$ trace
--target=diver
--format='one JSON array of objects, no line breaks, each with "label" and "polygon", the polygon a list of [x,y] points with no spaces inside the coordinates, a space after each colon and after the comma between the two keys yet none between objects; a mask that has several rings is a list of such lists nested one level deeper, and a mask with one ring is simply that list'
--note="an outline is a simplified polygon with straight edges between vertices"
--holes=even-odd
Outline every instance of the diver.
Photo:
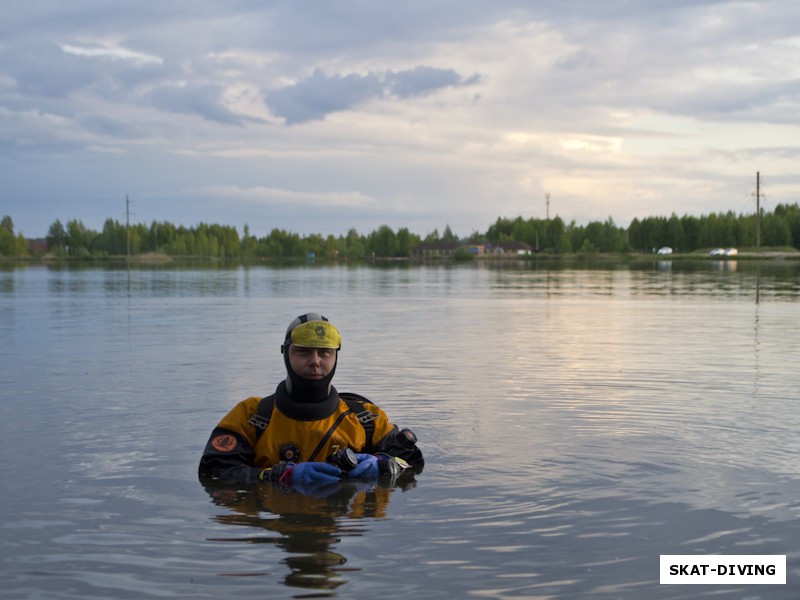
[{"label": "diver", "polygon": [[301,491],[337,484],[344,480],[376,480],[380,477],[396,478],[408,470],[420,472],[425,462],[415,435],[408,429],[400,429],[392,423],[382,409],[364,397],[350,393],[339,393],[331,382],[336,370],[342,335],[328,319],[318,313],[307,313],[296,318],[289,324],[281,349],[287,373],[286,379],[278,384],[275,393],[265,397],[252,396],[238,403],[213,430],[201,458],[198,472],[200,477],[247,484],[267,481]]}]

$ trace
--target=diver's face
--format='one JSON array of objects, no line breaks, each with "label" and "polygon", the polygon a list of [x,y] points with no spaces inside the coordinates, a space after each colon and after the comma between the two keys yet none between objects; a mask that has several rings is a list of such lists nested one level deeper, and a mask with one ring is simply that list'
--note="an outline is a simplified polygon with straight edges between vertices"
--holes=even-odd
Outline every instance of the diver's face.
[{"label": "diver's face", "polygon": [[289,346],[289,360],[291,367],[296,374],[303,378],[311,380],[323,379],[331,372],[335,365],[336,361],[336,350],[327,348],[316,348],[297,346],[293,344]]}]

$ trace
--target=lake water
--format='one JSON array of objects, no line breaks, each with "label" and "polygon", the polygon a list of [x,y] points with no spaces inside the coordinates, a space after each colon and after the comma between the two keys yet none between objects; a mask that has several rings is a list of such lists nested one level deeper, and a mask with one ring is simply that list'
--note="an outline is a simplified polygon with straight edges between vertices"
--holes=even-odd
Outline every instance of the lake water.
[{"label": "lake water", "polygon": [[[537,598],[709,598],[789,599],[800,595],[800,268],[798,262],[673,262],[628,265],[536,263],[469,264],[452,267],[352,266],[121,269],[24,267],[0,270],[0,484],[0,578],[3,598]],[[279,348],[287,323],[310,309],[328,315],[344,334],[335,386],[366,395],[386,410],[394,422],[415,430],[427,460],[425,471],[399,488],[343,489],[327,498],[201,486],[195,474],[198,460],[212,427],[236,402],[250,395],[267,395],[285,375]],[[659,558],[661,554],[787,555],[787,586],[659,585]]]}]

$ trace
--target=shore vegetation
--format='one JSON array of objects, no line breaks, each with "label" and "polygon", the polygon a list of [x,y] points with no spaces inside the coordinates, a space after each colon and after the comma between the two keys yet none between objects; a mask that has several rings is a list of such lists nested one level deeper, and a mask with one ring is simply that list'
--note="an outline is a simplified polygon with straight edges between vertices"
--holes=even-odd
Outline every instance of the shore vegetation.
[{"label": "shore vegetation", "polygon": [[463,238],[455,236],[448,224],[441,233],[436,229],[423,237],[404,227],[396,230],[386,224],[365,235],[351,228],[345,235],[320,234],[302,235],[278,228],[261,237],[252,234],[247,224],[239,231],[235,226],[200,223],[189,227],[165,222],[137,223],[129,226],[114,219],[107,218],[101,231],[92,230],[75,217],[63,223],[59,218],[50,225],[46,238],[35,240],[15,231],[11,215],[4,216],[0,225],[0,257],[51,260],[135,260],[141,263],[157,263],[176,259],[229,261],[308,260],[342,259],[347,260],[410,259],[420,244],[457,244],[460,248],[451,254],[454,260],[470,259],[486,248],[498,248],[505,244],[524,244],[530,254],[550,256],[590,256],[612,254],[654,254],[664,247],[671,248],[670,258],[707,255],[712,248],[738,248],[741,259],[758,254],[789,256],[800,253],[800,205],[778,204],[772,212],[762,211],[759,224],[754,214],[716,213],[699,216],[656,216],[633,220],[627,228],[618,226],[611,217],[602,222],[591,222],[585,225],[564,222],[559,216],[549,219],[499,218],[483,232],[476,231]]}]

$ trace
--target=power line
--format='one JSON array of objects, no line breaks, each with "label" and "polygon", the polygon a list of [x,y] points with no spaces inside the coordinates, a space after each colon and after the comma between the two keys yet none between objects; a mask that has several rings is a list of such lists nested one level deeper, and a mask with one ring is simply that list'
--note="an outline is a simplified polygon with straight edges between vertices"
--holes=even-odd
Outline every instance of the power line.
[{"label": "power line", "polygon": [[760,172],[757,172],[756,183],[756,247],[760,249],[760,241],[761,219],[761,209],[760,205],[761,197],[760,187],[761,185]]}]

